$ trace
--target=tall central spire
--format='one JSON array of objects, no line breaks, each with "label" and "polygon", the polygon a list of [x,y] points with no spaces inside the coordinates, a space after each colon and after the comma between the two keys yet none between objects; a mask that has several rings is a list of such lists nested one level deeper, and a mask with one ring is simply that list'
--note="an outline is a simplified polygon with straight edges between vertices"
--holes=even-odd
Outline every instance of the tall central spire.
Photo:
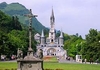
[{"label": "tall central spire", "polygon": [[52,43],[55,42],[55,31],[54,24],[55,26],[54,22],[55,24],[55,19],[53,9],[52,7],[52,10],[50,18],[50,23],[51,27],[49,33],[50,42]]},{"label": "tall central spire", "polygon": [[52,7],[52,13],[50,19],[51,24],[54,24],[55,20],[53,9]]}]

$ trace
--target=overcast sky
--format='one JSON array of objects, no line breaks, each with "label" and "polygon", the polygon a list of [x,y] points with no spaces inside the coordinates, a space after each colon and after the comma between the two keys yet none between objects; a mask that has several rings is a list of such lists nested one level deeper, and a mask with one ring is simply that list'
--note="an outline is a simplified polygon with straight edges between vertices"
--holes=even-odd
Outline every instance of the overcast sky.
[{"label": "overcast sky", "polygon": [[37,14],[38,16],[37,18],[44,26],[49,27],[50,27],[50,19],[52,7],[53,6],[54,13],[55,17],[55,28],[59,30],[62,29],[63,31],[64,32],[70,35],[78,33],[80,35],[82,35],[82,37],[86,37],[84,36],[89,33],[87,32],[91,29],[89,28],[98,29],[96,30],[100,31],[100,0],[0,0],[0,4],[2,2],[7,2],[8,4],[13,2],[17,2],[23,5],[28,9],[32,9],[33,13],[33,14]]}]

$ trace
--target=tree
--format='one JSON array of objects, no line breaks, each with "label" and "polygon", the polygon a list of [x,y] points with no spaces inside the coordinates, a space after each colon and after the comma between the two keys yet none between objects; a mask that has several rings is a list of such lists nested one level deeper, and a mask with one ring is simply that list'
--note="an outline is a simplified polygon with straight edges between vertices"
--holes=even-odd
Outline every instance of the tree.
[{"label": "tree", "polygon": [[71,36],[67,36],[65,37],[66,39],[64,44],[64,48],[67,52],[68,50],[68,55],[71,57],[76,58],[74,57],[78,54],[82,54],[81,51],[82,47],[81,49],[82,45],[81,43],[84,41],[81,37],[82,36],[72,35]]},{"label": "tree", "polygon": [[[25,54],[23,55],[25,55],[27,51],[29,44],[28,46],[29,41],[28,34],[29,36],[28,31],[28,26],[22,25],[21,27],[21,23],[19,21],[17,16],[13,16],[12,18],[9,16],[5,14],[1,11],[0,12],[0,56],[2,54],[3,55],[7,55],[8,58],[10,58],[12,54],[17,55],[17,49],[20,48]],[[34,40],[34,36],[33,38],[35,32],[36,32],[33,27],[32,34],[32,47],[34,50],[35,52],[36,50],[36,45],[35,47],[36,43]],[[23,26],[23,30],[22,28]]]},{"label": "tree", "polygon": [[12,16],[12,21],[11,21],[13,29],[18,30],[22,30],[22,27],[20,22],[19,21],[18,17],[16,16]]},{"label": "tree", "polygon": [[83,49],[84,56],[89,60],[91,57],[95,62],[95,60],[100,58],[100,51],[99,53],[100,49],[100,42],[99,44],[100,40],[100,32],[99,32],[95,29],[90,29],[89,32],[90,33],[86,35],[86,40],[85,47]]}]

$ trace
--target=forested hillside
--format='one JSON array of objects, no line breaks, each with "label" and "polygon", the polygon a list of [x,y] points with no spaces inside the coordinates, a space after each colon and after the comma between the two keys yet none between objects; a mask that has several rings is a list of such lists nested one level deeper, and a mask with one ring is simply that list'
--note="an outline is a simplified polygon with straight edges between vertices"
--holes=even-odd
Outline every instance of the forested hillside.
[{"label": "forested hillside", "polygon": [[[19,20],[22,24],[27,24],[28,26],[28,18],[23,15],[28,14],[29,14],[29,10],[24,6],[18,3],[14,3],[8,4],[6,2],[0,3],[0,10],[1,10],[7,14],[11,16],[15,16],[13,15],[18,16]],[[36,29],[35,30],[39,32],[40,34],[42,30],[42,29],[46,29],[46,27],[41,24],[36,18],[31,19],[33,20],[32,27]],[[34,14],[34,13],[33,12],[33,14]]]}]

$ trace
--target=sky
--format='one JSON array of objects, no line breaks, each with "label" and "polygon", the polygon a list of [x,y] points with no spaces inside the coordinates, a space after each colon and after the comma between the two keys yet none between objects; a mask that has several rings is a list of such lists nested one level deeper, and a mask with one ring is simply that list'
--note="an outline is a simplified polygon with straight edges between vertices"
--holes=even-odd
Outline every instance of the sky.
[{"label": "sky", "polygon": [[55,19],[55,29],[60,30],[62,29],[63,31],[64,32],[70,35],[72,35],[78,33],[80,36],[81,34],[84,39],[86,34],[87,35],[89,32],[90,28],[97,29],[99,32],[100,30],[100,0],[0,0],[0,4],[1,2],[5,2],[9,4],[9,3],[13,3],[17,2],[23,5],[28,9],[32,9],[33,14],[37,14],[38,16],[37,18],[42,24],[43,25],[47,27],[50,27],[50,19],[52,8],[53,8]]}]

